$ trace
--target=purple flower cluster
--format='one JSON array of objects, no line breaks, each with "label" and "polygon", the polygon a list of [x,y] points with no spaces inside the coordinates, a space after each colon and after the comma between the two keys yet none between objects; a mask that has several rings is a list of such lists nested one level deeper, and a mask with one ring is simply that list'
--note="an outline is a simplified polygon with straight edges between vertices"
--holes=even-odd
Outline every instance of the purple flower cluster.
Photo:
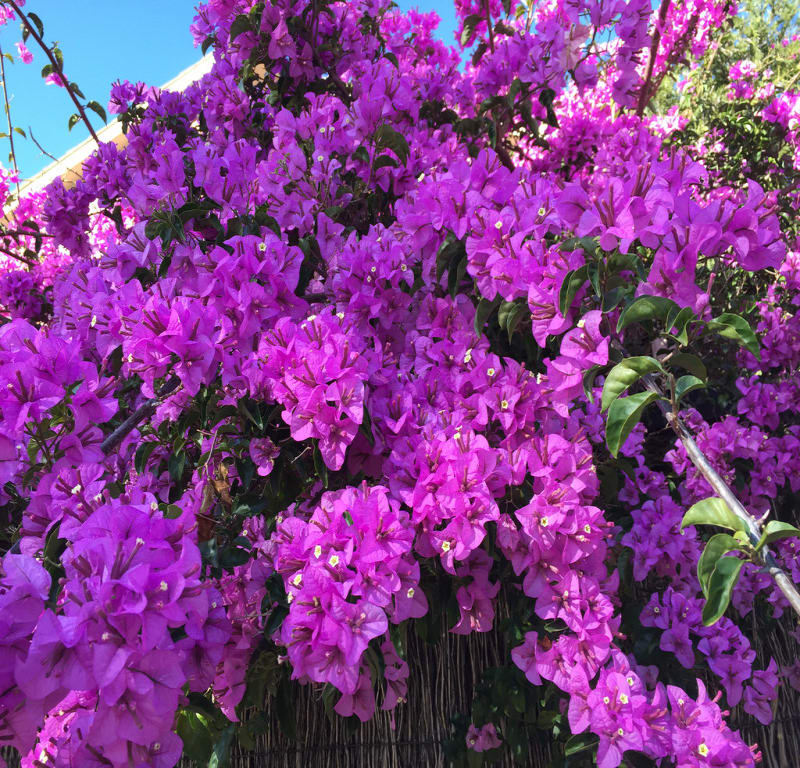
[{"label": "purple flower cluster", "polygon": [[349,708],[363,720],[370,719],[375,706],[369,672],[363,657],[371,641],[387,634],[389,620],[395,623],[427,613],[427,601],[419,585],[419,565],[411,556],[413,534],[407,515],[381,486],[364,486],[324,494],[307,519],[299,510],[283,519],[271,541],[275,570],[283,577],[290,606],[289,614],[280,629],[280,642],[285,646],[293,677],[330,683],[344,693],[337,711]]},{"label": "purple flower cluster", "polygon": [[[760,593],[779,615],[787,603],[764,572],[747,563],[725,618],[706,628],[696,571],[702,535],[679,527],[686,508],[711,493],[679,442],[657,456],[645,423],[632,430],[615,464],[604,446],[605,422],[592,376],[614,362],[621,343],[645,345],[646,327],[615,332],[622,302],[644,294],[666,297],[705,320],[720,313],[720,280],[764,287],[755,300],[762,359],[740,351],[724,397],[683,412],[709,462],[732,484],[746,470],[742,500],[754,513],[767,513],[778,495],[797,491],[800,256],[781,228],[776,198],[755,181],[733,188],[663,138],[685,118],[676,113],[640,118],[654,90],[681,56],[700,56],[731,7],[715,0],[676,1],[657,13],[641,1],[544,2],[516,17],[514,3],[458,1],[463,44],[476,46],[471,64],[433,37],[434,16],[401,13],[384,1],[340,2],[214,0],[198,7],[194,39],[216,41],[213,69],[181,94],[116,82],[109,105],[127,123],[127,146],[100,145],[74,188],[58,183],[20,202],[14,220],[42,222],[41,262],[29,271],[3,265],[0,303],[9,320],[0,330],[0,514],[5,553],[0,570],[0,742],[19,748],[27,765],[172,766],[184,748],[174,730],[201,696],[222,722],[242,719],[255,651],[276,661],[269,673],[336,692],[335,712],[365,720],[406,700],[410,659],[398,638],[439,607],[430,586],[447,581],[449,632],[509,631],[512,672],[559,701],[571,732],[598,736],[597,765],[615,768],[629,749],[682,766],[752,767],[759,755],[726,725],[719,697],[766,724],[781,678],[798,687],[797,667],[755,669],[755,643],[737,623]],[[638,662],[630,626],[656,637],[659,648],[720,694],[690,696],[663,670]],[[474,712],[460,748],[487,753],[511,742],[514,726]],[[772,547],[782,567],[800,582],[792,539]],[[626,546],[642,605],[626,610]],[[512,598],[527,608],[497,623],[497,600]],[[773,115],[791,133],[793,108],[784,94]],[[691,342],[718,355],[720,347],[697,332]],[[741,66],[731,80],[749,83],[751,73]],[[37,247],[27,228],[18,247]]]}]

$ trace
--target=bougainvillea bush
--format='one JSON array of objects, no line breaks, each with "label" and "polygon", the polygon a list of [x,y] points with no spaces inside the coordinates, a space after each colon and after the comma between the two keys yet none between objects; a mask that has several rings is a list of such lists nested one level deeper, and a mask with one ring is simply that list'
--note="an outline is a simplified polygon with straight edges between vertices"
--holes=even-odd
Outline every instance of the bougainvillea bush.
[{"label": "bougainvillea bush", "polygon": [[[127,145],[100,144],[71,189],[59,180],[7,213],[0,284],[0,523],[0,743],[15,746],[26,766],[173,766],[182,754],[202,765],[224,765],[231,742],[252,743],[266,696],[290,702],[297,685],[314,685],[335,714],[364,721],[410,697],[408,633],[430,636],[443,611],[451,633],[501,632],[508,666],[486,672],[490,699],[477,701],[461,731],[461,752],[473,765],[525,746],[531,730],[546,728],[570,765],[753,766],[761,754],[728,725],[729,709],[769,724],[779,685],[800,687],[800,667],[758,661],[749,613],[768,623],[798,608],[795,510],[800,488],[800,254],[781,207],[795,203],[780,184],[725,170],[725,133],[699,140],[690,114],[655,111],[653,98],[676,67],[698,67],[737,10],[729,0],[648,0],[458,1],[459,48],[435,40],[436,15],[400,12],[385,0],[213,0],[198,7],[191,34],[215,58],[211,72],[179,94],[124,81],[113,84],[109,106],[126,131]],[[765,147],[797,146],[797,92],[739,92],[756,77],[742,66],[731,78],[732,99],[776,127]],[[31,23],[17,3],[2,4],[7,21]],[[783,180],[798,167],[780,161]]]}]

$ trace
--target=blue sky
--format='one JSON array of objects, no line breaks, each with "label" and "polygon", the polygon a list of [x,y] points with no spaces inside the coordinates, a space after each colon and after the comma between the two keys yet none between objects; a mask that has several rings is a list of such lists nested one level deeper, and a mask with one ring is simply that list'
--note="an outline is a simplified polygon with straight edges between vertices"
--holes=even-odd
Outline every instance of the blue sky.
[{"label": "blue sky", "polygon": [[[79,86],[88,99],[107,106],[110,84],[117,79],[140,80],[152,85],[162,85],[200,58],[200,49],[194,47],[189,29],[197,0],[136,0],[132,4],[112,0],[28,0],[24,10],[36,13],[43,20],[46,43],[58,41],[64,56],[64,66],[67,76]],[[30,129],[45,150],[58,158],[89,135],[80,122],[70,133],[67,128],[68,118],[75,110],[65,90],[43,83],[40,72],[47,59],[30,38],[29,46],[35,57],[31,65],[5,62],[6,77],[10,100],[12,123],[28,133]],[[403,11],[416,6],[421,11],[435,10],[443,20],[438,33],[448,44],[454,41],[455,19],[452,0],[396,0]],[[15,134],[16,155],[22,177],[30,177],[50,163],[51,159],[41,153],[32,140]],[[14,43],[21,39],[18,22],[0,28],[0,45],[4,52],[17,54]],[[0,162],[8,167],[8,139],[0,139]],[[0,108],[0,132],[8,131]],[[102,120],[94,117],[95,128],[102,127]]]}]

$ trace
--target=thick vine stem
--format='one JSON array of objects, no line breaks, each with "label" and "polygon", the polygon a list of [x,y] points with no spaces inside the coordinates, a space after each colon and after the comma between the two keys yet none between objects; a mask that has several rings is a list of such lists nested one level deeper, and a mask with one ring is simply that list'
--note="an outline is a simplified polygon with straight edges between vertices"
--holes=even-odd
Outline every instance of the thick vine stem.
[{"label": "thick vine stem", "polygon": [[12,7],[14,11],[31,36],[43,51],[48,58],[52,66],[55,73],[59,75],[65,89],[69,95],[75,106],[81,119],[86,126],[95,143],[99,146],[100,141],[84,109],[65,75],[61,66],[52,51],[45,43],[34,26],[23,12],[15,0],[4,0],[4,3]]},{"label": "thick vine stem", "polygon": [[3,51],[0,47],[0,77],[2,77],[2,86],[6,115],[7,119],[8,135],[10,146],[12,163],[16,177],[16,182],[17,196],[19,199],[20,190],[19,175],[19,171],[13,137],[14,129],[11,117],[6,78]]},{"label": "thick vine stem", "polygon": [[[692,463],[708,482],[718,497],[722,499],[740,520],[745,524],[751,542],[754,546],[761,538],[761,528],[756,519],[750,514],[725,481],[710,463],[698,446],[691,433],[677,413],[671,409],[663,399],[658,402],[668,422],[681,441]],[[796,613],[800,618],[800,593],[794,583],[778,564],[768,547],[764,546],[760,551],[767,570]],[[664,394],[652,375],[647,375],[641,378],[645,388],[663,398]]]},{"label": "thick vine stem", "polygon": [[642,84],[637,105],[636,113],[638,117],[642,117],[645,108],[649,100],[651,83],[657,54],[661,36],[661,28],[665,22],[667,13],[671,0],[662,0],[658,16],[658,22],[652,38],[647,69],[644,81]]},{"label": "thick vine stem", "polygon": [[158,391],[155,397],[148,400],[138,408],[111,433],[105,439],[101,444],[101,449],[106,456],[142,421],[154,413],[160,401],[167,395],[175,391],[181,382],[177,377],[173,377],[164,384]]}]

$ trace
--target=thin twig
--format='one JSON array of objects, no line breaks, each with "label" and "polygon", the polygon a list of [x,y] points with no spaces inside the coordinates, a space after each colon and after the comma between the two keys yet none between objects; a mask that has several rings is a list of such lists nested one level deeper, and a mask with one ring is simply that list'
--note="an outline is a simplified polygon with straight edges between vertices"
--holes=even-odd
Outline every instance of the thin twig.
[{"label": "thin twig", "polygon": [[67,91],[77,110],[80,117],[84,123],[95,142],[99,145],[100,141],[95,131],[88,118],[84,109],[65,75],[61,66],[52,51],[44,42],[33,25],[25,14],[24,14],[15,0],[5,0],[6,3],[11,6],[27,30],[47,56],[52,66],[54,71],[59,77],[63,86]]},{"label": "thin twig", "polygon": [[16,230],[0,229],[0,237],[17,237],[24,236],[38,238],[38,237],[47,238],[51,238],[55,236],[53,235],[33,230],[21,230],[23,229]]},{"label": "thin twig", "polygon": [[36,263],[7,249],[7,248],[0,246],[0,252],[16,260],[17,260],[31,268],[35,267]]},{"label": "thin twig", "polygon": [[107,455],[142,421],[154,413],[158,405],[163,398],[179,387],[180,381],[177,377],[173,377],[160,388],[155,397],[148,400],[138,408],[109,435],[105,439],[101,445],[101,450]]},{"label": "thin twig", "polygon": [[492,26],[491,15],[489,3],[489,0],[484,0],[484,7],[486,14],[486,20],[488,28],[490,47],[491,52],[494,53],[495,49],[494,42],[494,34]]},{"label": "thin twig", "polygon": [[45,155],[49,158],[58,163],[58,158],[53,155],[43,148],[42,146],[35,137],[32,130],[32,128],[29,124],[28,134],[38,149]]},{"label": "thin twig", "polygon": [[643,114],[645,106],[649,100],[648,95],[661,35],[661,28],[665,21],[668,8],[670,4],[670,0],[662,0],[661,6],[659,12],[658,23],[652,38],[648,64],[646,75],[640,91],[639,99],[636,111],[636,115],[641,118]]},{"label": "thin twig", "polygon": [[13,136],[14,132],[10,112],[10,106],[7,89],[6,77],[4,63],[4,54],[0,46],[0,77],[2,77],[2,86],[8,130],[8,136],[10,144],[12,163],[16,177],[17,199],[20,194],[19,171],[16,156]]}]

